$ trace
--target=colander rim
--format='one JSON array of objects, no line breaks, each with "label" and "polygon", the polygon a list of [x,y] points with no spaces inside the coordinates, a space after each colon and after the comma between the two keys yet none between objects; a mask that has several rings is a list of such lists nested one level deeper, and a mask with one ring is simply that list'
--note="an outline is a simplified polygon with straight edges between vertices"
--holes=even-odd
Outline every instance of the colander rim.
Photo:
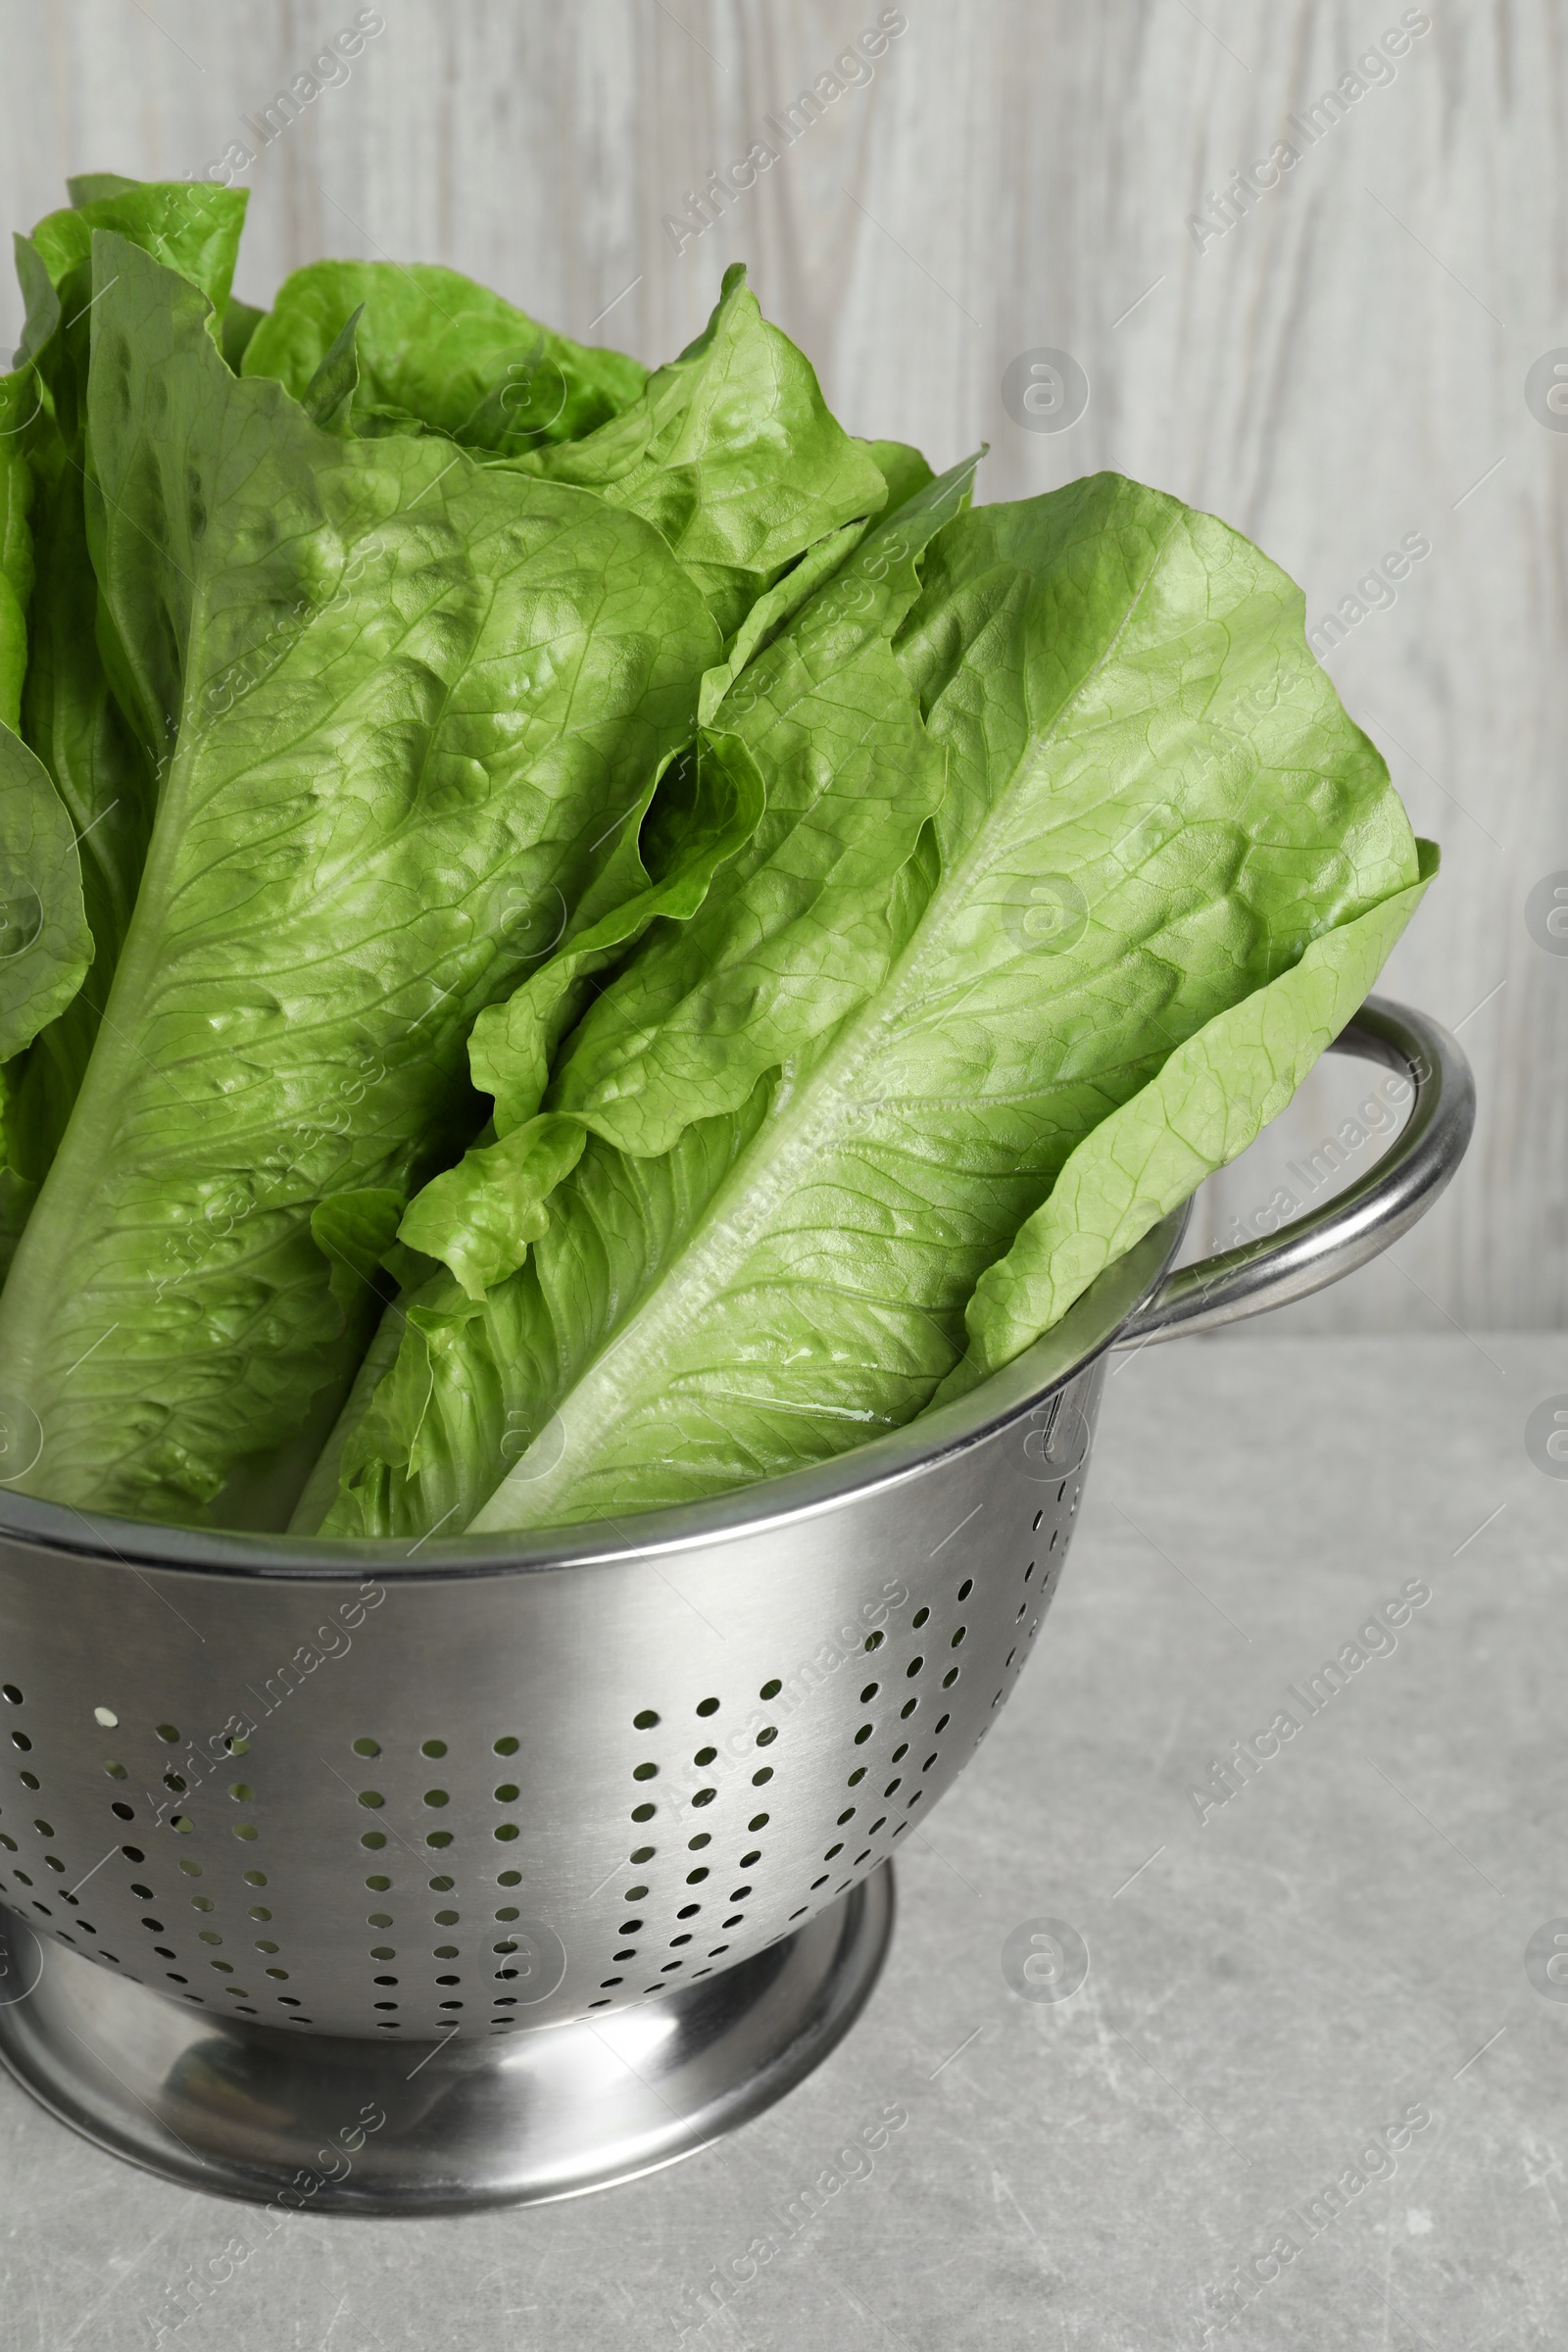
[{"label": "colander rim", "polygon": [[1171,1212],[1095,1280],[1054,1329],[968,1394],[827,1461],[698,1500],[560,1529],[390,1544],[380,1540],[295,1538],[126,1519],[0,1490],[0,1539],[48,1552],[189,1575],[330,1584],[381,1579],[424,1583],[632,1564],[803,1522],[914,1478],[1034,1413],[1113,1346],[1120,1328],[1150,1299],[1178,1252],[1191,1203]]}]

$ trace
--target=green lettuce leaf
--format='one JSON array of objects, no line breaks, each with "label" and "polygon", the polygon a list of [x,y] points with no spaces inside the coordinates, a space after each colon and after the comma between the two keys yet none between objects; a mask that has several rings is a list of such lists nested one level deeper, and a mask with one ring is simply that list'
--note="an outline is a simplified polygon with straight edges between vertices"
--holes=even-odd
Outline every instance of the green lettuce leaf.
[{"label": "green lettuce leaf", "polygon": [[662,920],[636,969],[602,993],[545,1097],[565,958],[477,1019],[469,1050],[475,1084],[495,1097],[497,1136],[428,1186],[403,1221],[403,1240],[449,1265],[475,1298],[516,1266],[538,1232],[539,1190],[568,1170],[564,1142],[536,1151],[523,1125],[548,1102],[539,1123],[555,1138],[565,1119],[647,1155],[668,1147],[693,1117],[742,1105],[791,1044],[828,1030],[882,982],[893,951],[895,883],[941,800],[943,769],[888,643],[916,593],[920,550],[967,500],[973,471],[964,464],[878,524],[858,556],[719,704],[701,771],[736,778],[736,814],[726,832],[713,817],[694,829],[710,855],[646,901]]},{"label": "green lettuce leaf", "polygon": [[120,237],[98,234],[89,410],[93,552],[117,689],[144,751],[162,747],[158,813],[127,936],[81,1090],[0,1300],[0,1358],[46,1432],[36,1491],[113,1510],[189,1518],[253,1455],[284,1443],[318,1393],[351,1374],[362,1335],[348,1328],[311,1219],[334,1194],[410,1193],[472,1135],[481,1112],[466,1080],[465,1046],[476,1012],[514,990],[594,880],[621,815],[693,730],[700,678],[718,653],[712,620],[655,530],[585,492],[476,463],[435,439],[339,440],[318,430],[280,384],[227,370],[199,292]]},{"label": "green lettuce leaf", "polygon": [[360,381],[357,332],[363,310],[352,313],[299,397],[307,416],[324,429],[347,432],[350,414]]},{"label": "green lettuce leaf", "polygon": [[[737,737],[705,735],[670,772],[650,814],[647,841],[635,845],[639,882],[602,893],[609,910],[580,932],[507,1002],[480,1014],[469,1040],[469,1062],[475,1085],[495,1098],[494,1124],[502,1135],[533,1115],[543,1099],[556,1047],[582,1002],[578,978],[604,969],[623,944],[641,937],[657,918],[672,924],[688,920],[706,900],[715,871],[755,837],[766,806],[766,786],[757,763]],[[645,847],[654,871],[641,866]]]},{"label": "green lettuce leaf", "polygon": [[366,1287],[379,1284],[384,1257],[394,1245],[405,1203],[399,1192],[385,1187],[367,1187],[328,1194],[311,1212],[312,1237],[327,1260],[331,1292],[346,1313],[359,1310]]},{"label": "green lettuce leaf", "polygon": [[[584,1017],[543,1102],[545,1110],[580,1117],[608,1139],[646,1157],[668,1147],[691,1119],[741,1106],[787,1053],[829,1031],[881,988],[899,943],[898,886],[944,796],[944,765],[890,644],[918,592],[923,551],[969,499],[973,462],[964,462],[884,519],[716,706],[712,727],[732,735],[761,769],[767,812],[744,851],[717,875],[697,917],[679,928],[664,926]],[[492,1013],[476,1031],[476,1046],[497,1032],[502,1015]]]},{"label": "green lettuce leaf", "polygon": [[72,174],[66,182],[72,206],[82,207],[106,198],[129,194],[147,184],[125,175],[113,172]]},{"label": "green lettuce leaf", "polygon": [[44,217],[30,234],[55,285],[62,289],[76,269],[91,270],[93,233],[102,229],[123,237],[201,287],[220,318],[229,300],[248,198],[248,191],[196,182],[136,182],[102,173],[82,176],[69,185],[84,192],[86,199]]},{"label": "green lettuce leaf", "polygon": [[156,789],[155,760],[138,745],[115,703],[95,634],[98,593],[87,544],[82,472],[56,436],[39,435],[29,459],[36,488],[37,580],[30,606],[28,662],[22,703],[22,732],[53,779],[78,841],[83,898],[94,950],[82,988],[39,1038],[21,1082],[27,1108],[29,1165],[40,1178],[63,1133],[97,1031],[104,1001],[129,921],[151,825]]},{"label": "green lettuce leaf", "polygon": [[36,1193],[36,1186],[20,1171],[17,1152],[15,1084],[17,1064],[0,1067],[0,1282],[6,1279]]},{"label": "green lettuce leaf", "polygon": [[[513,1430],[536,1433],[470,1525],[484,1531],[575,1522],[711,1492],[829,1455],[919,1411],[965,1354],[968,1302],[1045,1203],[1078,1149],[1220,1016],[1251,1000],[1279,1065],[1300,1070],[1396,932],[1420,878],[1415,847],[1381,759],[1346,715],[1304,644],[1300,593],[1238,534],[1157,493],[1102,475],[1045,498],[967,514],[948,523],[926,553],[919,597],[894,643],[898,668],[947,760],[947,790],[890,906],[897,949],[879,984],[824,1030],[807,1013],[739,1108],[721,1055],[706,1066],[670,990],[644,982],[662,953],[652,936],[567,1045],[546,1112],[594,1091],[593,1144],[549,1201],[553,1231],[473,1319],[549,1325],[506,1405]],[[352,1460],[330,1525],[420,1508],[451,1423],[434,1378],[406,1462]],[[641,1269],[608,1277],[588,1182],[610,1151],[617,1218],[646,1227]],[[1273,1096],[1240,1066],[1225,1150],[1241,1149]],[[652,1044],[617,1035],[612,1005],[642,991]],[[680,1070],[687,1107],[712,1116],[668,1141],[676,1110],[658,1080]],[[1057,1304],[1076,1293],[1070,1247],[1044,1238]],[[1366,919],[1366,931],[1325,948],[1294,990],[1270,993],[1314,945]],[[699,1144],[730,1169],[706,1197],[687,1164]],[[1179,1122],[1187,1066],[1178,1057],[1162,1108]],[[1112,1230],[1128,1240],[1160,1213],[1152,1202]],[[1325,1011],[1320,964],[1341,990]],[[685,941],[720,902],[722,877]]]},{"label": "green lettuce leaf", "polygon": [[179,182],[139,183],[100,173],[70,182],[76,209],[51,215],[16,246],[19,273],[27,300],[26,368],[10,380],[24,424],[3,447],[17,446],[29,487],[35,554],[27,618],[28,656],[20,708],[20,730],[54,781],[79,843],[82,892],[94,952],[86,979],[13,1076],[13,1148],[28,1188],[35,1189],[53,1156],[79,1086],[128,922],[152,822],[160,747],[139,747],[114,701],[98,640],[99,601],[86,533],[84,405],[93,313],[90,241],[94,226],[111,227],[180,272],[220,307],[228,296],[245,210],[245,194]]},{"label": "green lettuce leaf", "polygon": [[505,1004],[480,1014],[468,1044],[474,1085],[495,1097],[495,1113],[486,1134],[458,1166],[430,1180],[401,1220],[400,1239],[416,1252],[446,1257],[470,1297],[477,1298],[515,1266],[544,1229],[541,1203],[581,1153],[585,1129],[575,1120],[533,1116],[546,1086],[552,1054],[582,1003],[586,984],[658,921],[687,921],[705,900],[714,872],[755,835],[765,808],[765,787],[756,763],[735,739],[706,739],[676,772],[692,785],[677,814],[669,813],[672,793],[662,804],[662,824],[676,836],[676,851],[637,889],[594,892],[609,899],[610,912],[585,925]]},{"label": "green lettuce leaf", "polygon": [[[35,246],[20,233],[13,233],[13,251],[19,283],[24,300],[24,320],[22,340],[14,356],[13,367],[19,372],[31,367],[61,328],[62,311],[59,294]],[[43,404],[37,398],[26,403],[28,419],[38,413]]]},{"label": "green lettuce leaf", "polygon": [[255,326],[243,353],[243,373],[273,377],[301,398],[353,316],[361,313],[358,340],[360,378],[356,407],[400,413],[468,448],[508,455],[588,435],[639,399],[648,370],[621,352],[582,346],[535,322],[502,298],[454,270],[431,265],[323,261],[295,271],[279,289],[270,313]]},{"label": "green lettuce leaf", "polygon": [[10,727],[0,727],[0,1063],[9,1063],[75,993],[90,959],[92,944],[83,909],[79,862],[70,818],[44,767]]},{"label": "green lettuce leaf", "polygon": [[231,296],[222,316],[221,346],[223,356],[232,372],[242,373],[244,357],[259,325],[267,315],[264,310]]},{"label": "green lettuce leaf", "polygon": [[873,440],[859,443],[882,474],[887,487],[887,513],[891,512],[930,485],[935,478],[934,471],[920,451],[911,445],[893,440]]},{"label": "green lettuce leaf", "polygon": [[760,595],[727,643],[725,660],[709,670],[703,682],[699,714],[703,725],[708,726],[730,688],[755,656],[770,644],[824,581],[834,576],[863,538],[873,518],[866,516],[844,525],[815,542],[774,584]]},{"label": "green lettuce leaf", "polygon": [[8,1272],[36,1192],[41,1163],[24,1088],[28,1046],[78,991],[94,950],[82,898],[80,859],[71,821],[45,768],[11,728],[0,725],[0,1282]]},{"label": "green lettuce leaf", "polygon": [[671,1153],[652,1162],[635,1160],[589,1135],[573,1174],[538,1206],[542,1229],[521,1268],[476,1303],[444,1269],[411,1284],[388,1310],[293,1522],[295,1532],[376,1538],[461,1532],[483,1506],[499,1481],[549,1430],[563,1364],[590,1356],[612,1339],[622,1301],[638,1298],[683,1244],[742,1153],[766,1106],[771,1086],[765,1081],[741,1115],[696,1121]]},{"label": "green lettuce leaf", "polygon": [[867,447],[846,434],[827,409],[811,366],[789,339],[763,319],[741,265],[725,271],[720,298],[702,335],[650,378],[637,401],[584,439],[542,447],[512,462],[553,480],[577,482],[652,521],[703,589],[727,641],[733,638],[759,597],[808,548],[846,523],[885,508],[889,482]]},{"label": "green lettuce leaf", "polygon": [[[33,536],[28,515],[33,502],[33,477],[26,452],[26,438],[43,400],[34,368],[24,364],[0,377],[0,743],[20,730],[22,695],[27,661],[27,612],[34,581]],[[19,1152],[17,1094],[25,1066],[20,1055],[0,1067],[0,1282],[9,1269],[35,1189],[22,1169]],[[16,878],[27,887],[25,875]]]},{"label": "green lettuce leaf", "polygon": [[[533,394],[503,381],[501,356],[481,337],[478,345],[492,375],[491,393],[462,429],[444,391],[400,376],[397,387],[406,401],[423,402],[419,414],[385,397],[385,380],[369,386],[383,397],[355,409],[353,430],[385,434],[443,426],[502,453],[539,449],[538,471],[597,487],[610,499],[648,514],[695,564],[732,638],[725,661],[705,683],[704,718],[741,666],[840,563],[866,528],[867,516],[808,544],[817,522],[808,502],[831,495],[869,510],[920,487],[931,475],[919,453],[901,443],[851,443],[828,416],[809,368],[787,340],[765,325],[735,271],[707,333],[634,404],[628,382],[617,382],[616,412],[629,411],[626,423],[597,435],[583,452],[561,459],[541,444],[588,432],[601,418],[569,405],[549,431],[506,416],[533,413]],[[729,564],[736,536],[733,514],[694,518],[693,503],[733,501],[738,468],[759,517],[768,508],[785,575],[772,565],[760,575]],[[291,347],[300,319],[283,315],[258,346],[251,368],[291,377]],[[564,385],[559,365],[529,362],[511,367],[551,389],[553,410]],[[409,307],[406,271],[380,281],[400,311]],[[782,496],[798,509],[794,533],[780,533],[776,516]],[[308,338],[302,348],[313,358],[319,338]],[[777,584],[760,597],[757,590],[770,576]],[[879,495],[869,467],[885,485]]]},{"label": "green lettuce leaf", "polygon": [[[705,676],[700,707],[701,721],[707,725],[734,680],[757,654],[770,644],[820,586],[840,569],[872,525],[869,514],[815,542],[756,602],[728,644],[725,661]],[[934,481],[933,471],[916,449],[898,442],[859,442],[861,448],[883,475],[887,501],[880,511],[882,519]]]},{"label": "green lettuce leaf", "polygon": [[342,412],[356,433],[379,435],[431,429],[547,478],[585,486],[653,522],[701,584],[727,638],[734,638],[760,596],[808,551],[847,523],[882,509],[895,480],[905,492],[917,486],[924,461],[903,445],[857,443],[831,418],[808,362],[761,314],[739,267],[729,272],[705,334],[654,376],[620,353],[588,349],[554,333],[455,272],[383,264],[322,263],[294,273],[245,349],[244,373],[280,379],[302,399],[357,319],[359,384]]},{"label": "green lettuce leaf", "polygon": [[1420,880],[1309,943],[1296,966],[1210,1020],[1172,1054],[1149,1084],[1101,1122],[1068,1157],[1046,1202],[1025,1222],[1007,1254],[983,1274],[965,1312],[968,1351],[938,1393],[938,1402],[960,1395],[1016,1356],[1061,1317],[1103,1268],[1136,1245],[1158,1220],[1193,1195],[1205,1177],[1237,1156],[1288,1103],[1308,1070],[1358,1010],[1439,867],[1436,845],[1417,841]]},{"label": "green lettuce leaf", "polygon": [[[496,1446],[521,1425],[507,1414],[529,1410],[524,1327],[543,1313],[534,1280],[500,1282],[530,1247],[543,1248],[547,1291],[554,1280],[548,1197],[576,1156],[570,1131],[592,1135],[577,1177],[601,1204],[603,1249],[615,1256],[614,1295],[635,1295],[650,1231],[674,1232],[695,1214],[762,1109],[780,1035],[795,1025],[814,1035],[874,990],[887,970],[908,897],[929,886],[918,856],[921,833],[942,793],[942,761],[920,729],[914,699],[888,647],[917,592],[919,552],[970,496],[970,461],[873,528],[857,557],[758,661],[723,710],[725,760],[754,762],[768,795],[765,817],[716,874],[689,921],[655,923],[645,954],[603,994],[560,1065],[549,1098],[571,1105],[533,1114],[544,1075],[537,982],[476,1021],[470,1054],[475,1082],[495,1095],[500,1144],[483,1143],[416,1199],[400,1230],[420,1252],[443,1255],[461,1277],[433,1276],[399,1303],[386,1382],[358,1384],[333,1446],[354,1486],[326,1522],[333,1532],[416,1532],[455,1508],[471,1515],[500,1472]],[[647,1135],[642,1084],[659,1088],[660,1136],[672,1142],[696,1121],[671,1172],[599,1147],[628,1117]],[[315,1481],[298,1525],[314,1528],[330,1505],[324,1481]],[[584,1302],[595,1288],[569,1265],[560,1279]],[[590,1045],[604,1083],[577,1065]],[[629,1080],[639,1042],[648,1047],[648,1067]],[[735,1105],[730,1118],[707,1117],[720,1099]],[[479,1315],[471,1296],[494,1281]]]},{"label": "green lettuce leaf", "polygon": [[29,521],[34,487],[25,443],[40,400],[35,372],[28,366],[0,376],[0,724],[16,732],[20,728],[22,696],[27,657],[26,614],[34,584],[33,537]]}]

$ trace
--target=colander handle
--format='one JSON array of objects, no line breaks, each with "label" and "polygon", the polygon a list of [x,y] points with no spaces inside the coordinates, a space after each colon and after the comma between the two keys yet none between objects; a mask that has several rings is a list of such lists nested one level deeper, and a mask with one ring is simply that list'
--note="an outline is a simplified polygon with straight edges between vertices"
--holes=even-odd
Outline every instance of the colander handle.
[{"label": "colander handle", "polygon": [[1415,1092],[1410,1113],[1393,1145],[1367,1173],[1323,1205],[1260,1239],[1172,1271],[1154,1295],[1124,1325],[1116,1346],[1129,1347],[1214,1329],[1288,1303],[1334,1283],[1379,1254],[1422,1217],[1450,1180],[1467,1148],[1475,1118],[1475,1084],[1466,1056],[1441,1025],[1396,1004],[1371,996],[1330,1049],[1376,1060],[1408,1078]]}]

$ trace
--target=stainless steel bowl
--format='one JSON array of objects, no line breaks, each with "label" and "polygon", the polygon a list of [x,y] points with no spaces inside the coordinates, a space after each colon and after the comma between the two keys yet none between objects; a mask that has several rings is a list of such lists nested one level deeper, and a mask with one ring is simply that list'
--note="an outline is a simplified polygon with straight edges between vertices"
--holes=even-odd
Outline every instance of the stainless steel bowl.
[{"label": "stainless steel bowl", "polygon": [[1436,1025],[1372,1000],[1340,1044],[1410,1074],[1415,1102],[1396,1143],[1358,1184],[1286,1232],[1171,1275],[1180,1214],[1105,1273],[1052,1334],[966,1398],[826,1465],[703,1503],[549,1537],[362,1546],[225,1537],[101,1519],[16,1495],[0,1499],[0,2058],[55,2114],[122,2157],[230,2195],[368,2212],[445,2210],[568,2194],[673,2161],[781,2095],[845,2033],[873,1984],[892,1925],[891,1856],[967,1762],[1021,1672],[1058,1581],[1078,1508],[1107,1351],[1235,1320],[1325,1285],[1374,1254],[1424,1212],[1462,1156],[1474,1112],[1467,1065]]}]

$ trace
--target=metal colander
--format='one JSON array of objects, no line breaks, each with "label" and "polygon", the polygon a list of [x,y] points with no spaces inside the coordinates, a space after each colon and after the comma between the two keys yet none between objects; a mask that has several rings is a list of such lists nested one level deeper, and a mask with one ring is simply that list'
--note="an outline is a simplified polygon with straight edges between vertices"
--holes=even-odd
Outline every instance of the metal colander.
[{"label": "metal colander", "polygon": [[[318,2202],[386,2212],[567,2193],[681,2155],[786,2088],[844,2032],[872,1984],[892,1919],[887,1863],[968,1760],[1022,1671],[1059,1579],[1077,1508],[1108,1348],[1232,1320],[1336,1279],[1414,1222],[1458,1162],[1472,1117],[1468,1071],[1441,1030],[1373,1002],[1341,1044],[1410,1071],[1417,1100],[1396,1145],[1361,1183],[1284,1235],[1167,1277],[1183,1219],[1171,1218],[1100,1280],[1049,1338],[962,1401],[827,1465],[709,1502],[550,1538],[366,1547],[222,1537],[109,1521],[16,1496],[0,1507],[0,1901],[7,1905],[0,2055],[54,2110],[116,2151],[201,2184],[257,2197],[311,2173]],[[316,2162],[360,2133],[344,2174]]]}]

